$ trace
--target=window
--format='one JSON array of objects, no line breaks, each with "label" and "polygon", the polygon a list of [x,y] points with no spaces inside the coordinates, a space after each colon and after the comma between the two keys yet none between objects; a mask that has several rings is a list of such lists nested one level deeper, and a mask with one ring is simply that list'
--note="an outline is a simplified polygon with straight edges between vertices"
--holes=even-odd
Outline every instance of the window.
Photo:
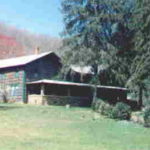
[{"label": "window", "polygon": [[4,74],[0,74],[0,80],[2,80],[6,78],[6,75]]},{"label": "window", "polygon": [[3,79],[3,75],[1,73],[0,76],[0,80]]},{"label": "window", "polygon": [[17,82],[17,84],[12,84],[11,87],[11,91],[10,92],[11,96],[18,96],[20,88],[20,86]]},{"label": "window", "polygon": [[16,72],[15,74],[15,78],[18,78],[19,76],[19,72]]}]

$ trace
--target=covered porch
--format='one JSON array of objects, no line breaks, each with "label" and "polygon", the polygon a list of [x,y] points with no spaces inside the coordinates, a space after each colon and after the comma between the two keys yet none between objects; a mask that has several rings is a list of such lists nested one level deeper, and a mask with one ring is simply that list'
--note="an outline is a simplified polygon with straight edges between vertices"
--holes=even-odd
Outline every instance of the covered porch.
[{"label": "covered porch", "polygon": [[76,106],[87,107],[91,106],[92,100],[92,92],[91,87],[93,87],[89,84],[76,83],[63,81],[49,80],[38,80],[40,81],[28,82],[27,85],[27,100],[29,104],[49,105],[61,105],[63,106],[68,104],[72,106]]}]

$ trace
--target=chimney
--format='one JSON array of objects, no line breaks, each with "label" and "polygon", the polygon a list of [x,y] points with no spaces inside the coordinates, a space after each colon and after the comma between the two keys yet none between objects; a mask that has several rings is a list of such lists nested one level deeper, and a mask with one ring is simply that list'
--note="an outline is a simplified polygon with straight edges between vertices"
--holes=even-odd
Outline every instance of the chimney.
[{"label": "chimney", "polygon": [[40,52],[40,48],[38,46],[35,50],[35,54],[38,55]]}]

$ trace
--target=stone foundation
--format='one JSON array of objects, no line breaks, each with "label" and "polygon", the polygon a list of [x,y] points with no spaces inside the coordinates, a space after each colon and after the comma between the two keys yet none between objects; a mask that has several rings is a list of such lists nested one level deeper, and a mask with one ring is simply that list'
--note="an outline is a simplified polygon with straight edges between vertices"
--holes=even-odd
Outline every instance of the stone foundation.
[{"label": "stone foundation", "polygon": [[29,95],[28,98],[28,102],[29,104],[44,105],[55,105],[64,106],[68,104],[71,106],[77,106],[86,107],[90,107],[91,105],[92,100],[90,98],[86,97],[82,97],[68,96],[59,96],[49,95],[45,96],[37,95]]}]

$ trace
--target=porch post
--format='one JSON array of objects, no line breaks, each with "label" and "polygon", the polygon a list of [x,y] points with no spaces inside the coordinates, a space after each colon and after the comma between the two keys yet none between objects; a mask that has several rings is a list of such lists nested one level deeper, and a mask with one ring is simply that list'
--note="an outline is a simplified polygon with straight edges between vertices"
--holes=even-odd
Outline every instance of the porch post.
[{"label": "porch post", "polygon": [[40,93],[41,97],[41,104],[44,105],[45,103],[44,98],[45,92],[45,88],[44,84],[41,84],[41,89]]},{"label": "porch post", "polygon": [[71,92],[69,86],[67,89],[67,96],[71,96]]},{"label": "porch post", "polygon": [[45,88],[44,84],[41,84],[41,88],[40,95],[43,96],[45,95]]}]

